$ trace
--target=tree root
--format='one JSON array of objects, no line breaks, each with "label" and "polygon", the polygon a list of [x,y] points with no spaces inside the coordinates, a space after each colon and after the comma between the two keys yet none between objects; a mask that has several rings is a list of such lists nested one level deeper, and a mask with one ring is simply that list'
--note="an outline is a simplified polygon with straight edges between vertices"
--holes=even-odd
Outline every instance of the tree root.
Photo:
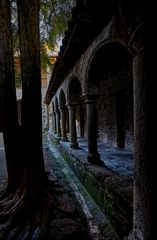
[{"label": "tree root", "polygon": [[[4,198],[0,200],[0,240],[15,239],[64,239],[65,231],[67,235],[68,234],[75,234],[77,231],[77,236],[80,236],[80,224],[74,220],[79,218],[76,213],[76,209],[71,199],[68,194],[63,187],[59,184],[57,182],[53,183],[47,180],[45,183],[41,182],[37,184],[33,184],[31,188],[26,185],[20,184],[16,190],[9,193],[7,195],[3,194]],[[55,238],[53,236],[56,232],[59,227],[60,231],[63,238]],[[61,227],[63,221],[64,223],[65,227]],[[67,227],[69,223],[71,223],[71,227]]]}]

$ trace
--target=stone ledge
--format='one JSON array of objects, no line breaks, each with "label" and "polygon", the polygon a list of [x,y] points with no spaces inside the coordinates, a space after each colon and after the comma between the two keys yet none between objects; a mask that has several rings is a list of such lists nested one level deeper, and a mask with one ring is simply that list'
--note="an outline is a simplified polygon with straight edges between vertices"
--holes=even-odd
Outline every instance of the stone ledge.
[{"label": "stone ledge", "polygon": [[[69,143],[64,142],[60,141],[58,144],[59,149],[68,164],[79,179],[82,184],[86,189],[98,205],[107,216],[109,219],[113,227],[117,233],[120,239],[127,239],[124,237],[127,237],[132,228],[132,223],[133,215],[132,211],[133,207],[132,208],[133,202],[133,181],[130,177],[124,176],[120,176],[105,166],[99,166],[93,165],[87,161],[87,152],[81,149],[72,149],[69,147]],[[55,137],[51,135],[51,138],[54,143],[56,142]]]}]

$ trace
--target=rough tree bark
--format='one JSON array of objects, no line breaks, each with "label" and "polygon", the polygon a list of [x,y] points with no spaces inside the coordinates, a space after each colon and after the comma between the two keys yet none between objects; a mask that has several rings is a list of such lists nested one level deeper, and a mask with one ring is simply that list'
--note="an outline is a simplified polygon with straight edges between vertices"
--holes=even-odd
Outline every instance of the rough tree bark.
[{"label": "rough tree bark", "polygon": [[[15,90],[15,86],[13,64],[13,56],[11,38],[10,0],[0,0],[0,93],[0,99],[3,124],[4,141],[6,150],[8,176],[10,182],[14,182],[14,188],[10,188],[5,194],[0,196],[0,239],[19,239],[23,240],[30,239],[82,239],[83,235],[81,231],[77,212],[72,202],[67,193],[56,180],[52,182],[46,177],[42,148],[42,126],[41,103],[41,87],[40,64],[40,49],[39,26],[39,16],[40,0],[17,0],[19,29],[19,34],[21,58],[22,92],[22,99],[21,126],[19,131]],[[18,145],[19,146],[20,154],[18,152]]]},{"label": "rough tree bark", "polygon": [[[40,209],[42,209],[42,204],[49,195],[42,193],[52,185],[49,185],[46,177],[44,163],[42,148],[42,126],[41,103],[41,87],[40,64],[40,50],[39,27],[39,5],[40,1],[35,0],[23,1],[24,0],[17,1],[18,6],[21,59],[22,85],[23,89],[22,102],[22,124],[19,130],[17,108],[15,86],[13,59],[11,28],[10,3],[10,0],[2,0],[0,3],[0,84],[0,99],[3,124],[3,132],[7,163],[8,179],[12,187],[3,194],[1,194],[0,201],[0,220],[5,220],[11,218],[17,221],[20,221],[20,216],[24,215],[27,220],[38,214]],[[40,216],[46,210],[44,210],[40,212]],[[40,204],[38,200],[40,197]],[[46,184],[49,186],[46,188]]]},{"label": "rough tree bark", "polygon": [[[7,166],[9,181],[13,183],[14,188],[9,188],[6,193],[0,196],[0,239],[55,239],[55,233],[51,227],[53,223],[53,219],[57,219],[60,225],[64,224],[68,229],[67,235],[69,235],[69,225],[72,225],[70,233],[78,235],[78,231],[79,225],[71,219],[65,221],[70,214],[76,212],[72,204],[69,209],[69,203],[66,205],[66,194],[62,188],[56,181],[52,182],[46,177],[42,148],[42,126],[41,103],[41,87],[40,64],[40,49],[39,26],[39,14],[40,0],[17,0],[19,28],[21,59],[22,87],[23,92],[22,97],[22,112],[21,127],[19,131],[15,90],[15,85],[13,70],[13,58],[11,38],[10,0],[0,0],[0,91],[0,95],[1,109],[3,121],[3,125],[4,141],[6,150]],[[60,216],[65,218],[61,222]],[[61,232],[62,239],[65,239]],[[19,146],[20,153],[17,151]]]},{"label": "rough tree bark", "polygon": [[0,105],[2,117],[2,124],[4,140],[7,167],[8,175],[8,183],[14,185],[17,180],[17,177],[19,177],[18,167],[19,163],[18,145],[19,129],[17,113],[16,93],[15,86],[15,78],[14,74],[13,55],[12,47],[11,32],[11,25],[10,4],[10,0],[4,0],[0,2]]},{"label": "rough tree bark", "polygon": [[40,45],[39,24],[39,20],[40,0],[27,0],[29,1],[21,0],[17,0],[18,14],[20,44],[21,60],[22,93],[22,106],[21,121],[23,142],[24,152],[23,156],[25,160],[25,164],[30,181],[38,181],[43,177],[45,173],[43,156],[42,149],[42,129],[41,96],[41,84],[40,61]]}]

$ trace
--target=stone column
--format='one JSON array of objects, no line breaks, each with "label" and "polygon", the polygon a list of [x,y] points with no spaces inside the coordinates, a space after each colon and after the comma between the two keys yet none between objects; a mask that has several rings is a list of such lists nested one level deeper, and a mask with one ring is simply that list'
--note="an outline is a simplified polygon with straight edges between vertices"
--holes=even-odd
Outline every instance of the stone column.
[{"label": "stone column", "polygon": [[134,95],[134,158],[135,162],[134,167],[135,168],[134,173],[134,208],[133,231],[133,239],[140,240],[153,240],[157,239],[157,233],[156,228],[157,226],[155,222],[156,214],[155,213],[156,208],[155,197],[156,187],[154,182],[156,178],[156,168],[155,164],[156,146],[156,142],[154,145],[156,123],[155,118],[155,104],[154,100],[156,97],[156,91],[154,75],[155,68],[153,67],[154,61],[151,57],[153,53],[150,50],[151,46],[148,45],[146,49],[142,49],[138,51],[133,61],[133,73]]},{"label": "stone column", "polygon": [[56,112],[56,119],[57,133],[57,137],[60,138],[61,137],[61,133],[60,122],[60,112],[58,109]]},{"label": "stone column", "polygon": [[67,136],[66,123],[66,108],[62,108],[60,109],[61,117],[61,140],[63,141],[67,141],[68,140]]},{"label": "stone column", "polygon": [[98,121],[97,110],[95,105],[96,103],[96,99],[92,99],[91,96],[87,96],[85,101],[87,109],[87,126],[88,144],[88,161],[95,164],[102,164],[102,162],[100,159],[100,155],[98,152],[97,140],[98,128]]},{"label": "stone column", "polygon": [[46,129],[49,130],[49,106],[46,106]]},{"label": "stone column", "polygon": [[70,135],[70,146],[75,149],[78,148],[77,136],[76,127],[76,105],[69,104],[68,106],[69,114],[69,119]]},{"label": "stone column", "polygon": [[56,124],[56,113],[54,111],[52,114],[52,128],[55,135],[57,133]]},{"label": "stone column", "polygon": [[117,144],[118,148],[124,148],[125,146],[125,128],[124,111],[124,93],[121,91],[116,94],[116,115],[117,131]]}]

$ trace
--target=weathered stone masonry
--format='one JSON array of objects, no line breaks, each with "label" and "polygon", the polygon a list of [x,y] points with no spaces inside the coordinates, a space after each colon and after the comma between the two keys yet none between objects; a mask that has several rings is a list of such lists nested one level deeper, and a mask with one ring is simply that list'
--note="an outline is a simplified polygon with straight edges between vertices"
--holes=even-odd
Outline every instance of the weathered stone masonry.
[{"label": "weathered stone masonry", "polygon": [[[60,54],[60,58],[56,66],[56,70],[52,76],[45,100],[48,105],[51,99],[56,109],[55,99],[60,99],[60,94],[64,92],[65,103],[65,107],[69,121],[69,134],[67,134],[71,147],[77,148],[78,142],[77,143],[78,136],[83,136],[88,138],[88,150],[87,159],[89,163],[93,163],[99,165],[101,162],[97,146],[97,139],[108,146],[119,149],[129,149],[133,152],[135,164],[134,179],[134,190],[133,213],[133,234],[130,233],[130,238],[141,240],[148,240],[155,239],[153,235],[155,231],[153,220],[153,185],[152,185],[154,174],[152,168],[153,151],[150,143],[153,135],[153,111],[152,107],[153,103],[153,64],[151,56],[153,49],[152,38],[150,37],[153,33],[150,27],[151,19],[151,15],[141,2],[135,3],[135,1],[119,1],[112,7],[107,4],[106,8],[109,12],[106,19],[101,10],[98,14],[95,10],[91,11],[89,1],[85,1],[85,3],[81,9],[83,15],[79,15],[79,7],[72,19],[75,24],[75,29],[71,30],[71,41],[68,46],[69,52],[63,44]],[[82,31],[77,28],[84,20],[85,14],[89,21],[94,22],[98,26],[102,24],[104,18],[104,25],[99,32],[93,36],[93,40],[89,39],[89,43],[86,47],[81,36]],[[61,120],[62,123],[61,130],[67,125],[66,121]],[[115,226],[115,222],[108,212],[111,223]],[[70,52],[75,57],[75,50],[77,58],[70,59]],[[75,49],[77,41],[80,53]],[[130,228],[125,233],[125,237],[131,230],[131,223]],[[105,182],[106,186],[106,190],[111,182]],[[84,22],[84,27],[88,33],[88,28]],[[102,19],[101,23],[97,20],[97,17]],[[102,8],[101,3],[99,3],[99,10]],[[84,37],[88,37],[84,31]],[[80,41],[79,38],[77,32],[80,33]],[[64,44],[67,41],[65,36]],[[112,188],[110,192],[112,197]],[[58,105],[61,110],[59,101]],[[110,202],[107,200],[106,205]],[[123,233],[120,238],[124,237]],[[92,30],[96,32],[95,28]]]},{"label": "weathered stone masonry", "polygon": [[[63,91],[65,95],[65,104],[74,104],[76,109],[76,107],[80,101],[84,110],[86,102],[86,100],[82,103],[80,99],[75,99],[80,88],[81,88],[80,97],[87,95],[96,95],[97,100],[96,105],[98,113],[98,139],[106,144],[111,144],[115,146],[122,144],[116,142],[122,137],[118,135],[118,128],[117,124],[118,110],[118,96],[122,98],[123,105],[123,112],[120,118],[124,115],[123,126],[120,127],[125,129],[120,132],[125,131],[122,146],[124,145],[133,150],[133,94],[132,71],[132,57],[126,49],[121,43],[117,43],[122,39],[122,35],[118,36],[116,32],[116,40],[114,34],[110,35],[111,29],[116,29],[116,25],[114,25],[115,16],[109,24],[89,47],[64,80],[53,98],[60,98],[60,92]],[[79,118],[77,120],[80,126],[82,123],[84,130],[84,136],[88,137],[87,128],[85,127],[87,118],[85,111],[83,113],[85,122],[81,123]],[[72,89],[69,89],[72,81],[77,82]],[[80,114],[78,107],[77,108],[77,114],[79,117]],[[122,106],[122,102],[121,104],[120,109]],[[71,93],[69,97],[69,92]]]}]

